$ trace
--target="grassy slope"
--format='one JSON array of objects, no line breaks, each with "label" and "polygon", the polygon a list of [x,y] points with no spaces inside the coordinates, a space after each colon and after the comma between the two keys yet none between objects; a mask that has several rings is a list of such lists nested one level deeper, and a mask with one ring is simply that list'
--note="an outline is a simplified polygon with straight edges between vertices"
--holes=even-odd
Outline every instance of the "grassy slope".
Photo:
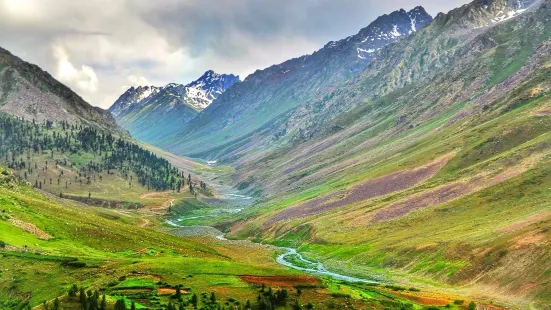
[{"label": "grassy slope", "polygon": [[[171,300],[174,285],[183,285],[185,291],[184,300],[189,300],[192,293],[215,292],[222,303],[229,299],[234,306],[236,301],[255,300],[259,288],[243,280],[239,275],[260,276],[293,276],[298,273],[278,266],[273,259],[274,250],[268,247],[243,243],[230,243],[218,242],[210,238],[182,238],[139,227],[139,213],[90,207],[77,204],[51,196],[45,196],[26,186],[18,183],[10,176],[2,175],[0,179],[0,240],[8,245],[0,251],[0,308],[17,309],[27,304],[36,305],[61,295],[62,309],[77,309],[79,305],[76,299],[67,298],[66,293],[69,287],[75,283],[87,289],[97,290],[108,295],[108,303],[123,297],[137,302],[139,307],[157,309]],[[320,309],[342,306],[379,309],[390,306],[397,307],[402,305],[410,309],[422,309],[417,303],[407,300],[430,296],[437,299],[421,302],[425,304],[445,304],[450,302],[452,297],[435,295],[428,292],[413,292],[400,296],[391,288],[380,288],[345,284],[327,280],[314,287],[302,289],[301,303],[311,302]],[[293,280],[288,283],[292,301],[297,297]],[[84,266],[67,266],[66,261],[76,261],[87,264]],[[259,278],[269,286],[271,278]],[[39,239],[45,234],[51,236],[50,240]],[[18,225],[13,224],[14,219],[18,221]]]},{"label": "grassy slope", "polygon": [[[287,154],[282,152],[268,158],[269,164],[280,171],[301,161],[309,162],[291,173],[283,182],[269,170],[273,177],[265,179],[289,190],[269,192],[269,198],[248,211],[234,222],[231,229],[236,237],[249,238],[297,247],[335,269],[358,275],[382,274],[397,281],[424,283],[445,290],[461,290],[475,296],[522,308],[546,305],[551,297],[548,285],[551,280],[549,249],[550,214],[549,209],[551,129],[549,89],[549,62],[534,55],[547,55],[549,44],[539,45],[549,37],[549,31],[538,29],[542,36],[528,39],[526,29],[515,27],[514,21],[501,26],[503,34],[498,37],[497,46],[485,53],[465,74],[473,70],[488,72],[488,81],[480,92],[469,95],[477,98],[488,91],[491,95],[485,108],[459,100],[464,94],[454,90],[458,82],[464,90],[473,79],[459,72],[451,84],[433,86],[429,84],[404,89],[379,99],[387,104],[374,109],[354,111],[365,116],[339,119],[345,129],[337,143],[330,144],[321,151],[307,153],[312,145],[301,146]],[[306,218],[283,221],[270,226],[265,224],[271,216],[286,208],[335,192],[352,189],[363,181],[424,165],[446,154],[455,154],[445,167],[431,179],[410,189]],[[418,209],[403,216],[379,222],[373,220],[374,216],[394,203],[421,195],[458,181],[477,185],[456,199],[441,204],[435,199],[425,208]],[[417,124],[405,130],[397,128],[396,118],[407,109],[406,103],[414,104],[409,110]],[[432,92],[443,94],[433,105],[425,105],[423,94]],[[522,78],[522,73],[530,72],[529,78],[516,85],[515,80]],[[482,176],[482,183],[474,182],[476,176]],[[309,154],[303,159],[299,156],[301,152]],[[376,122],[369,116],[376,114]]]},{"label": "grassy slope", "polygon": [[[260,239],[287,245],[303,246],[303,250],[334,268],[357,274],[388,273],[412,280],[435,280],[441,283],[468,285],[472,295],[506,299],[513,304],[527,305],[533,300],[548,300],[551,293],[546,285],[551,279],[547,242],[550,216],[548,212],[551,162],[549,155],[551,140],[550,116],[538,112],[549,108],[549,98],[544,96],[477,126],[471,126],[472,119],[463,120],[442,130],[433,130],[441,125],[438,119],[426,125],[433,128],[428,137],[423,138],[424,126],[418,127],[412,132],[388,142],[396,148],[379,145],[378,149],[388,156],[390,150],[401,150],[389,161],[363,168],[355,166],[355,172],[330,178],[326,182],[307,191],[282,199],[274,199],[250,211],[252,215],[259,210],[262,214],[246,224],[236,225],[241,237],[255,235]],[[451,151],[457,153],[436,176],[426,183],[409,190],[309,218],[287,221],[270,228],[262,227],[262,223],[278,210],[327,193],[351,187],[359,181],[418,166]],[[489,188],[436,207],[420,210],[389,222],[375,223],[369,219],[385,206],[443,185],[480,174],[495,175],[508,169],[516,170],[521,174]],[[516,293],[505,298],[501,295],[501,291]],[[408,144],[401,140],[413,138],[414,143]],[[442,119],[450,120],[454,113]],[[518,292],[518,287],[525,287],[529,287]]]}]

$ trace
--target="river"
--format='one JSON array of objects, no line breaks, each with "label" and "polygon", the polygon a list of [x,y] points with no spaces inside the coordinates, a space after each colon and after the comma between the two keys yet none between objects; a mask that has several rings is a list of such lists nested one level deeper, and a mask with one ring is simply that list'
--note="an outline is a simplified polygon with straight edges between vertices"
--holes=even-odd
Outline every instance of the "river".
[{"label": "river", "polygon": [[[319,262],[315,262],[305,259],[296,249],[278,247],[276,248],[285,252],[281,254],[276,258],[276,262],[283,266],[309,273],[311,274],[330,277],[338,280],[356,283],[380,283],[377,281],[349,276],[333,272],[327,270],[323,264]],[[207,226],[186,226],[180,225],[174,221],[166,220],[167,225],[181,229],[179,236],[209,236],[223,242],[232,242],[232,240],[228,240],[222,232],[213,227]]]}]

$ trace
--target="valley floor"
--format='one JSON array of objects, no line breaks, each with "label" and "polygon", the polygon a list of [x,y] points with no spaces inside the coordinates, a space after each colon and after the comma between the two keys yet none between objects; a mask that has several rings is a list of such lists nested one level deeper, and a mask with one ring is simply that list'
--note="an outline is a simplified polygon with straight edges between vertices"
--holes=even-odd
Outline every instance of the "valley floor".
[{"label": "valley floor", "polygon": [[[44,309],[44,302],[52,309],[58,301],[61,309],[80,309],[83,305],[82,297],[66,295],[73,285],[91,292],[83,303],[94,303],[93,292],[98,291],[99,301],[105,294],[107,307],[111,307],[119,300],[124,300],[128,308],[133,302],[136,308],[163,309],[176,305],[182,309],[198,307],[202,309],[247,309],[249,302],[254,310],[269,302],[280,308],[296,308],[297,304],[304,308],[329,309],[353,308],[358,309],[420,309],[433,306],[460,309],[466,309],[470,299],[451,293],[439,293],[411,286],[404,287],[390,284],[355,283],[327,277],[312,275],[278,264],[275,258],[283,252],[280,248],[244,241],[231,241],[206,230],[190,234],[187,229],[167,225],[165,220],[185,216],[190,219],[179,220],[178,225],[202,221],[219,221],[234,214],[235,205],[213,206],[200,201],[188,193],[148,192],[138,188],[122,189],[115,180],[103,180],[94,195],[101,197],[101,193],[121,192],[122,196],[106,195],[121,201],[129,197],[141,206],[128,208],[124,205],[96,206],[86,204],[87,200],[77,201],[48,192],[46,187],[40,191],[21,183],[13,171],[5,169],[0,181],[0,204],[1,208],[0,237],[2,248],[0,252],[0,309],[17,309],[29,307]],[[184,160],[186,170],[193,170],[195,175],[209,176],[210,181],[222,176],[227,168],[213,168]],[[205,200],[218,198],[205,196],[200,198]],[[206,216],[201,218],[197,213],[202,213]]]}]

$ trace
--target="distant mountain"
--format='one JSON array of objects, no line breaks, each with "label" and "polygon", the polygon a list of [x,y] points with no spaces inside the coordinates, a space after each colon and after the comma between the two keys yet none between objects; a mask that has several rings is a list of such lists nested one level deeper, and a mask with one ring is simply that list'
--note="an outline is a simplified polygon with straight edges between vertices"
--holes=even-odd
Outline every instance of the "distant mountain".
[{"label": "distant mountain", "polygon": [[120,117],[127,113],[132,105],[136,104],[149,97],[158,93],[162,88],[157,87],[153,86],[140,86],[136,88],[132,87],[129,89],[122,95],[119,98],[108,110],[115,118]]},{"label": "distant mountain", "polygon": [[28,63],[13,55],[7,50],[0,48],[0,110],[15,116],[39,122],[47,120],[56,122],[65,121],[72,123],[82,123],[104,129],[115,130],[120,130],[110,113],[99,108],[91,106],[69,88],[55,79],[51,75],[35,65]]},{"label": "distant mountain", "polygon": [[322,98],[327,94],[348,82],[370,65],[373,59],[377,59],[377,52],[390,43],[414,33],[432,21],[432,17],[421,7],[417,7],[410,11],[400,10],[380,17],[357,34],[338,41],[329,42],[322,48],[312,54],[290,60],[263,70],[257,71],[249,76],[241,83],[222,95],[182,129],[179,133],[156,143],[182,154],[204,154],[220,148],[233,141],[237,142],[261,128],[267,126],[284,114],[315,98]]},{"label": "distant mountain", "polygon": [[240,81],[238,76],[216,73],[211,70],[205,73],[197,80],[185,85],[172,83],[163,87],[147,86],[133,87],[127,90],[109,109],[120,125],[131,132],[134,137],[150,143],[154,142],[161,137],[180,131],[185,123],[194,118],[199,112],[207,107],[221,94],[233,85]]}]

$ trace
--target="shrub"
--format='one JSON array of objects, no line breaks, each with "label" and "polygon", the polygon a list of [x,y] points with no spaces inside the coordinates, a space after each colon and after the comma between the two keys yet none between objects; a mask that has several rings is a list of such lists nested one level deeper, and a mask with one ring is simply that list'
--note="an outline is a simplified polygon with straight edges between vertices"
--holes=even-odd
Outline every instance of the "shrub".
[{"label": "shrub", "polygon": [[81,268],[86,267],[86,263],[85,262],[73,261],[68,261],[63,263],[63,266],[77,268]]},{"label": "shrub", "polygon": [[5,248],[6,247],[6,243],[2,241],[0,241],[0,248]]},{"label": "shrub", "polygon": [[390,290],[397,291],[402,291],[407,290],[403,287],[392,285],[385,285],[385,288],[392,289]]},{"label": "shrub", "polygon": [[476,310],[477,308],[476,303],[475,303],[472,301],[471,301],[468,306],[468,310]]},{"label": "shrub", "polygon": [[337,292],[335,293],[333,293],[332,292],[331,297],[336,298],[351,298],[351,295],[343,293]]},{"label": "shrub", "polygon": [[464,300],[455,300],[453,303],[456,305],[463,305],[464,304]]}]

